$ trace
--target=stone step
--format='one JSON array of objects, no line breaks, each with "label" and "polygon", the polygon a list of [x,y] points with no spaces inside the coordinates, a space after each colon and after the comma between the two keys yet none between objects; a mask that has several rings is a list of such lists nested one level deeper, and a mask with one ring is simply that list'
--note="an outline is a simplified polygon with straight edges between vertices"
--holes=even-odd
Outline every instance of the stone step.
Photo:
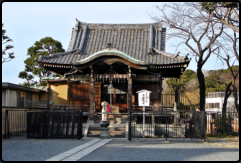
[{"label": "stone step", "polygon": [[108,117],[109,118],[128,118],[128,115],[118,115],[112,114],[114,115],[109,114]]},{"label": "stone step", "polygon": [[[107,127],[121,127],[125,128],[126,126],[126,124],[111,124]],[[89,127],[89,128],[94,127],[101,127],[100,124],[91,124]]]},{"label": "stone step", "polygon": [[126,128],[114,127],[112,128],[110,128],[109,131],[126,131]]},{"label": "stone step", "polygon": [[112,120],[121,121],[128,121],[128,118],[124,118],[118,117],[120,118],[114,117],[116,118],[108,118],[108,120]]},{"label": "stone step", "polygon": [[[123,128],[119,127],[113,127],[108,129],[110,130],[108,131],[126,131],[126,128],[122,127]],[[90,130],[88,131],[100,131],[100,127],[92,127],[88,129]]]},{"label": "stone step", "polygon": [[120,138],[120,137],[124,138],[125,137],[125,133],[127,132],[124,131],[109,131],[110,136],[112,137],[116,137]]},{"label": "stone step", "polygon": [[[126,124],[127,121],[123,120],[109,120],[110,124]],[[95,120],[94,123],[96,124],[100,124],[101,120]]]},{"label": "stone step", "polygon": [[[122,130],[124,131],[113,131],[109,130],[109,133],[111,137],[122,138],[124,138],[126,133],[126,131]],[[99,137],[101,135],[101,131],[100,130],[98,131],[94,130],[96,131],[92,131],[92,130],[88,132],[88,137]]]},{"label": "stone step", "polygon": [[126,121],[121,121],[109,120],[110,124],[126,124]]}]

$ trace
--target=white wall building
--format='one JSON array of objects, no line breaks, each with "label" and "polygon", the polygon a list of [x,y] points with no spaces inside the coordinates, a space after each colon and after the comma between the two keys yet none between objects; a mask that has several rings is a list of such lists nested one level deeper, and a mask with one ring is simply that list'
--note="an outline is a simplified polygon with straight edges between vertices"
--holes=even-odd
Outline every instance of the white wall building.
[{"label": "white wall building", "polygon": [[[206,102],[205,111],[220,112],[222,112],[222,107],[224,100],[225,92],[211,92],[210,94],[209,92],[206,98]],[[228,99],[227,104],[227,112],[236,112],[235,106],[234,103],[234,96],[231,94]],[[237,93],[238,95],[238,100],[239,98],[239,92]],[[238,102],[239,104],[239,99]]]}]

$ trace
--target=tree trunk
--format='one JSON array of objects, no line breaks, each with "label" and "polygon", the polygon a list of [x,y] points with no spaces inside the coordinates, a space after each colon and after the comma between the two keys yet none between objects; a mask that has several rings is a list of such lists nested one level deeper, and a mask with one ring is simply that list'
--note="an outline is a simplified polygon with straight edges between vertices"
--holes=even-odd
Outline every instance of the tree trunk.
[{"label": "tree trunk", "polygon": [[[233,86],[234,88],[233,87],[234,95],[234,101],[235,105],[238,115],[239,115],[239,105],[237,101],[238,101],[237,89],[235,85]],[[238,117],[239,117],[240,116],[238,116]]]},{"label": "tree trunk", "polygon": [[227,86],[226,84],[225,95],[224,100],[222,108],[222,131],[223,133],[221,134],[225,134],[226,132],[226,111],[227,101],[230,95],[231,95],[231,91],[230,89],[232,82],[230,82]]},{"label": "tree trunk", "polygon": [[203,66],[200,62],[200,58],[197,66],[197,75],[199,83],[200,93],[200,111],[205,111],[205,80],[202,70],[202,66]]}]

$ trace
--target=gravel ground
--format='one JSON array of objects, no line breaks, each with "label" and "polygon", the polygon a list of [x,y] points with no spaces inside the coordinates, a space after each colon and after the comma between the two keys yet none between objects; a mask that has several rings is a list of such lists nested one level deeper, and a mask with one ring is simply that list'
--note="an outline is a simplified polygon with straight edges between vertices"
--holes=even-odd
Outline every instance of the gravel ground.
[{"label": "gravel ground", "polygon": [[[134,139],[130,142],[125,139],[114,139],[110,142],[79,160],[80,161],[235,161],[239,160],[239,146],[232,146],[238,143],[236,142],[224,141],[224,139],[213,139],[203,143],[203,140],[197,139],[189,140],[191,139],[168,139],[168,142],[165,142],[165,139],[156,139],[140,138],[138,139]],[[2,139],[2,160],[7,161],[42,161],[85,143],[93,139],[82,139],[80,140],[76,139],[34,139],[23,137],[13,137],[9,139]]]},{"label": "gravel ground", "polygon": [[91,140],[82,139],[78,140],[77,138],[73,139],[67,139],[62,138],[56,139],[57,138],[41,139],[37,139],[22,137],[12,137],[9,139],[2,139],[2,160],[5,161],[40,161],[45,160],[49,158],[64,152],[75,147],[90,141]]}]

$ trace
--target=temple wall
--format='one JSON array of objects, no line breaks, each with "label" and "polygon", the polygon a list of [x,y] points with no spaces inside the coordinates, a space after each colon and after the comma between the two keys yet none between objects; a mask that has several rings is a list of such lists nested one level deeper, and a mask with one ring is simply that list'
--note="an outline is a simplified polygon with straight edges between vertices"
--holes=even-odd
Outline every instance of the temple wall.
[{"label": "temple wall", "polygon": [[67,82],[65,83],[51,83],[50,88],[50,100],[54,102],[53,104],[56,105],[61,105],[65,104],[67,105],[68,90],[68,86]]}]

